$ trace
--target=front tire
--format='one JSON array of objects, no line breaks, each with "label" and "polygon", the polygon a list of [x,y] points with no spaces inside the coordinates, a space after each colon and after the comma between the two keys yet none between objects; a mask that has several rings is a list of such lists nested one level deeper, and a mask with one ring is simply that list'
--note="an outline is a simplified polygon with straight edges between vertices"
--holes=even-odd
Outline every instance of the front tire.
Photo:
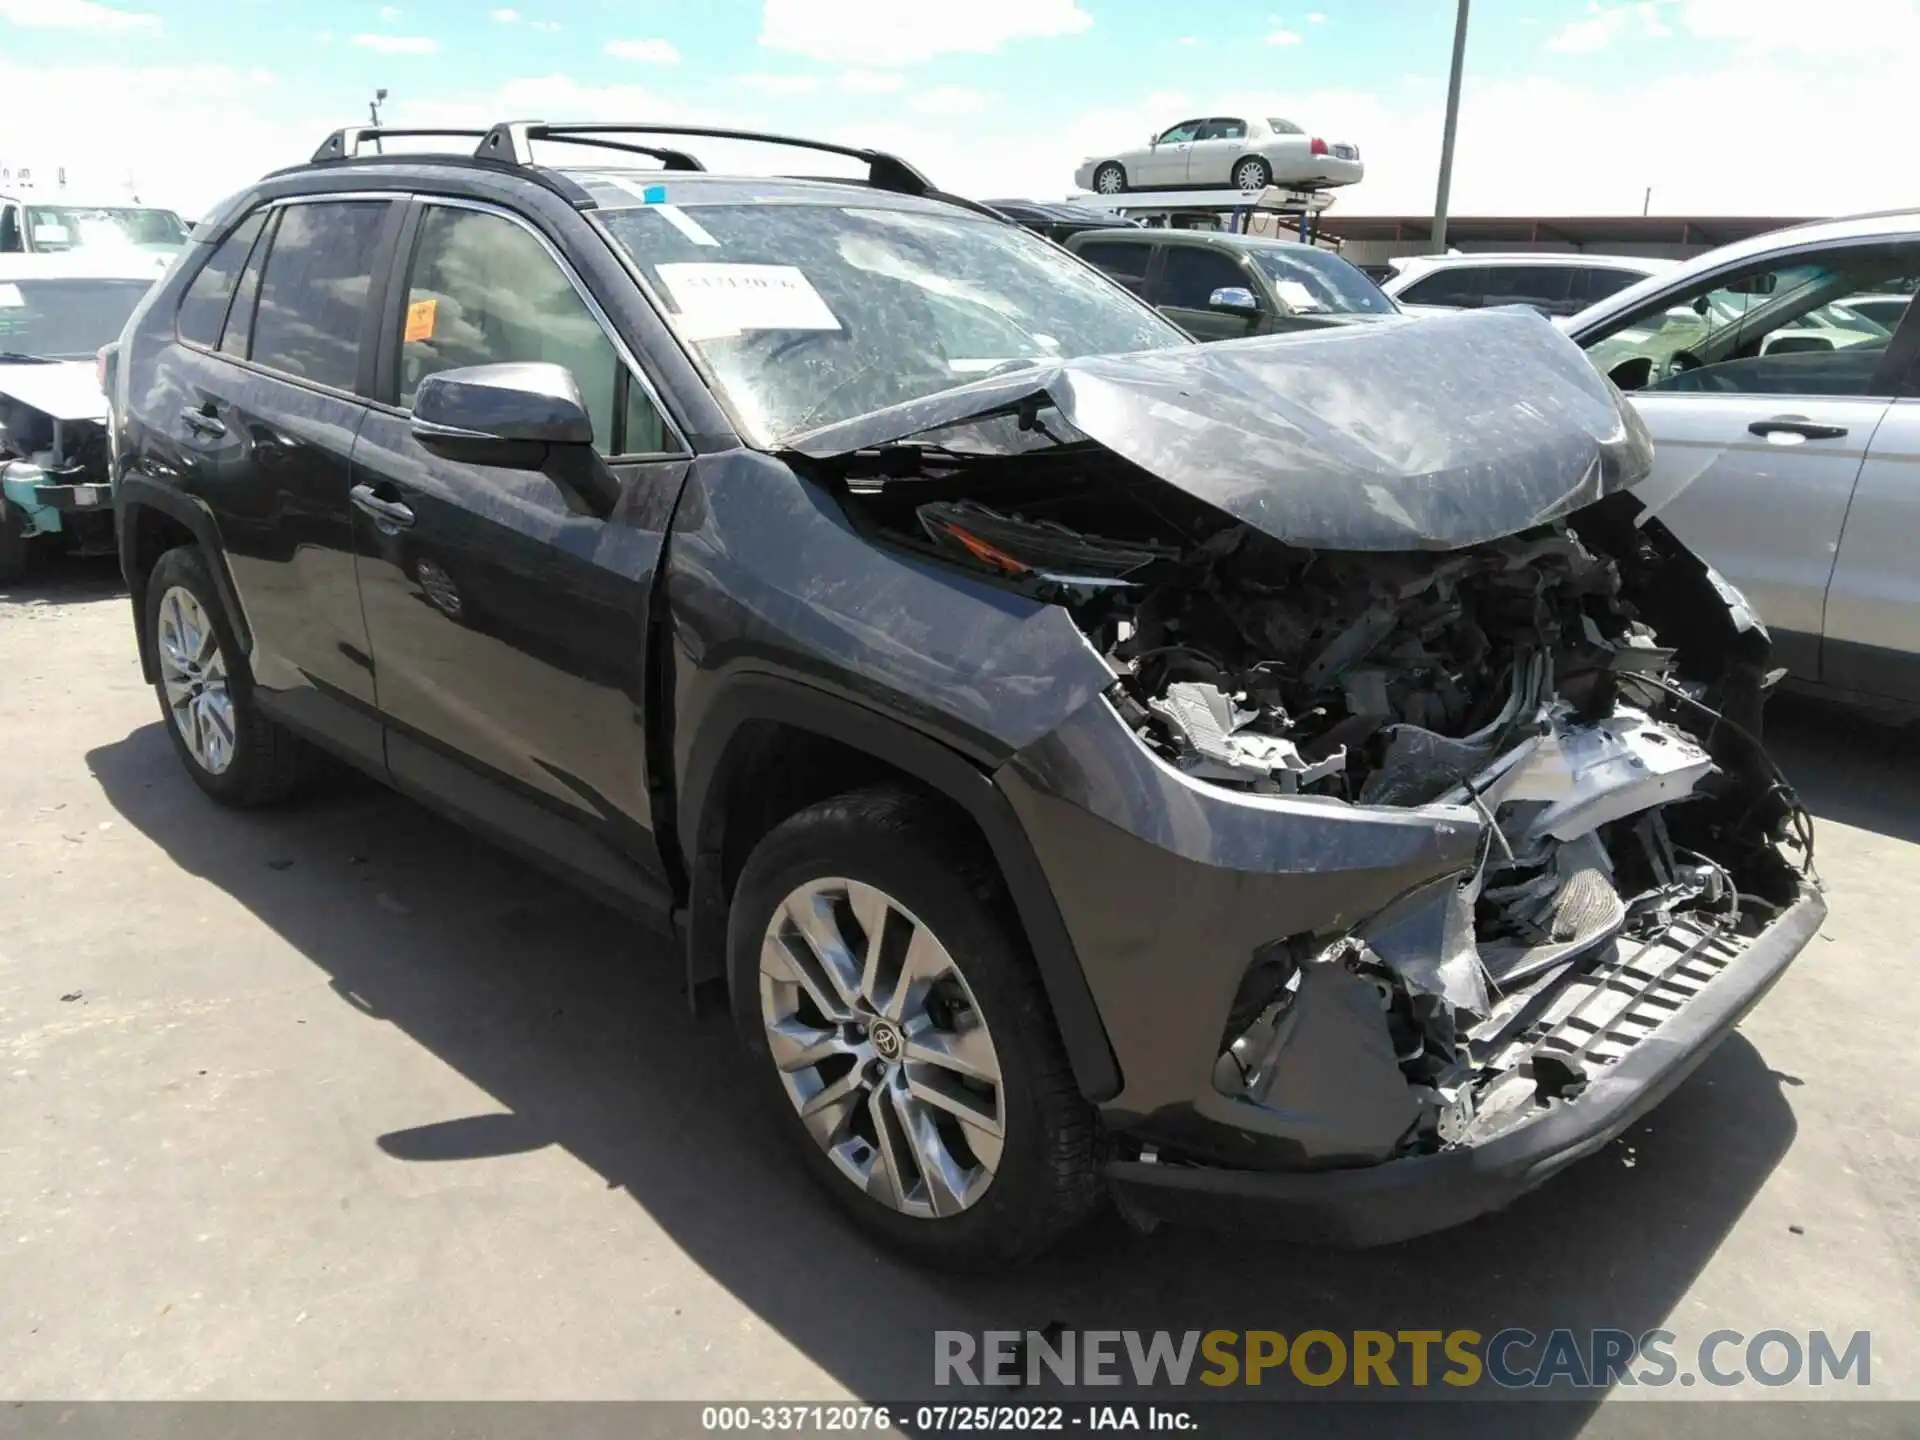
[{"label": "front tire", "polygon": [[1125,168],[1116,162],[1107,162],[1098,167],[1093,176],[1093,188],[1098,194],[1111,195],[1124,193],[1129,189]]},{"label": "front tire", "polygon": [[1263,190],[1272,185],[1272,170],[1268,161],[1259,156],[1246,156],[1236,163],[1232,175],[1234,186],[1242,191]]},{"label": "front tire", "polygon": [[1003,1268],[1043,1252],[1099,1202],[1092,1112],[1076,1088],[1044,995],[997,879],[955,834],[955,819],[943,809],[901,789],[856,791],[810,807],[777,826],[751,854],[736,885],[728,930],[734,1019],[761,1089],[812,1176],[866,1231],[924,1262],[955,1269]]},{"label": "front tire", "polygon": [[201,550],[181,546],[162,555],[146,581],[145,621],[159,675],[155,688],[174,750],[191,778],[208,795],[227,806],[248,807],[279,801],[301,790],[323,766],[319,752],[259,712],[246,663]]}]

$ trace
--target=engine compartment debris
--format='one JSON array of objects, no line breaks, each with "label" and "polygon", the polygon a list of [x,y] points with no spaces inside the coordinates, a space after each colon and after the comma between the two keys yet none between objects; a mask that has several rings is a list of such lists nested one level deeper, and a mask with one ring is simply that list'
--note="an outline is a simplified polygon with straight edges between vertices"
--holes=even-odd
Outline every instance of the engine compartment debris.
[{"label": "engine compartment debris", "polygon": [[1793,899],[1794,881],[1781,841],[1812,857],[1810,822],[1757,740],[1768,641],[1715,575],[1622,492],[1515,535],[1458,549],[1405,552],[1300,549],[1137,472],[1078,476],[1064,465],[974,463],[964,458],[858,495],[860,515],[892,537],[1067,610],[1116,676],[1107,700],[1144,747],[1197,784],[1305,802],[1472,812],[1485,834],[1477,866],[1340,935],[1295,936],[1253,968],[1222,1034],[1214,1089],[1248,1105],[1295,1111],[1330,1063],[1343,1082],[1341,1142],[1317,1154],[1320,1163],[1362,1163],[1480,1141],[1582,1091],[1594,1073]]}]

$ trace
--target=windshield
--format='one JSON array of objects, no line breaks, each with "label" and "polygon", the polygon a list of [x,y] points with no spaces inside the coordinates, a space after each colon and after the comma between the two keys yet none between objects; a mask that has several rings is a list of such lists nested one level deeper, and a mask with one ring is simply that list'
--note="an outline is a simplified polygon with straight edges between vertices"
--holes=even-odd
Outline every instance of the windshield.
[{"label": "windshield", "polygon": [[118,339],[128,318],[149,287],[146,281],[114,279],[0,280],[0,352],[44,359],[90,360],[99,348]]},{"label": "windshield", "polygon": [[716,204],[684,207],[645,206],[605,212],[602,223],[639,266],[681,338],[703,363],[742,427],[757,443],[773,444],[801,432],[947,390],[998,371],[1071,357],[1171,347],[1192,342],[1148,307],[1089,267],[1015,225],[965,215],[823,204]]},{"label": "windshield", "polygon": [[1395,313],[1397,307],[1362,271],[1340,257],[1302,245],[1298,247],[1250,249],[1253,260],[1273,283],[1280,299],[1295,313]]},{"label": "windshield", "polygon": [[189,231],[180,217],[170,210],[140,207],[31,206],[26,212],[32,250],[43,252],[65,252],[77,250],[115,249],[164,250],[185,246]]}]

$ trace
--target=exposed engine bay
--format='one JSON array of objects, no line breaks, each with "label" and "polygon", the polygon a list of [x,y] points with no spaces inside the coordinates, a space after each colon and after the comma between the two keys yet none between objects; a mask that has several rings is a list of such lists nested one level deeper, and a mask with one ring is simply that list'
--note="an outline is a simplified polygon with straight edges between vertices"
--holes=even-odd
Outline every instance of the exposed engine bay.
[{"label": "exposed engine bay", "polygon": [[1299,549],[1126,466],[1075,474],[1065,455],[991,459],[940,452],[847,484],[851,510],[888,539],[1067,610],[1116,675],[1107,701],[1145,747],[1197,784],[1321,805],[1466,808],[1486,823],[1477,868],[1399,902],[1347,934],[1290,936],[1249,967],[1221,1039],[1213,1086],[1223,1097],[1278,1109],[1337,1069],[1347,1140],[1306,1163],[1353,1164],[1481,1142],[1581,1088],[1701,987],[1793,897],[1795,880],[1783,843],[1811,868],[1811,824],[1758,742],[1768,639],[1736,595],[1624,491],[1508,537],[1451,550],[1409,552]]}]

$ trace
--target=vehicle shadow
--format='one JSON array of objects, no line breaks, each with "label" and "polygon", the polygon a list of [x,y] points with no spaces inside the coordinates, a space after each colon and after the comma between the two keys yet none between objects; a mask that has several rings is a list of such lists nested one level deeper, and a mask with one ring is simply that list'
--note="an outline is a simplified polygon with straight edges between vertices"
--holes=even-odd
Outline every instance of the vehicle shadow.
[{"label": "vehicle shadow", "polygon": [[1766,739],[1772,753],[1816,820],[1825,819],[1906,842],[1920,841],[1920,727],[1891,725],[1813,698],[1789,694],[1769,700],[1766,712]]},{"label": "vehicle shadow", "polygon": [[24,577],[10,582],[0,582],[0,608],[16,605],[54,606],[93,601],[127,593],[117,557],[110,555],[37,555],[32,557]]},{"label": "vehicle shadow", "polygon": [[[961,1279],[918,1272],[865,1242],[811,1186],[746,1093],[725,1016],[691,1019],[668,947],[475,838],[369,782],[291,810],[216,813],[180,772],[156,723],[87,755],[111,805],[190,873],[222,888],[323,970],[344,1002],[395,1026],[493,1096],[499,1109],[365,1139],[395,1159],[429,1165],[561,1145],[631,1197],[707,1272],[855,1394],[882,1403],[933,1396],[934,1330],[954,1329],[1376,1330],[1617,1328],[1636,1334],[1661,1325],[1791,1143],[1796,1125],[1778,1079],[1748,1041],[1734,1037],[1645,1124],[1506,1212],[1445,1234],[1371,1252],[1344,1253],[1288,1246],[1283,1235],[1167,1229],[1141,1237],[1109,1213],[1018,1275]],[[1533,1407],[1532,1433],[1575,1434],[1592,1408],[1586,1403]],[[1325,1430],[1340,1427],[1339,1410],[1322,1406]]]}]

